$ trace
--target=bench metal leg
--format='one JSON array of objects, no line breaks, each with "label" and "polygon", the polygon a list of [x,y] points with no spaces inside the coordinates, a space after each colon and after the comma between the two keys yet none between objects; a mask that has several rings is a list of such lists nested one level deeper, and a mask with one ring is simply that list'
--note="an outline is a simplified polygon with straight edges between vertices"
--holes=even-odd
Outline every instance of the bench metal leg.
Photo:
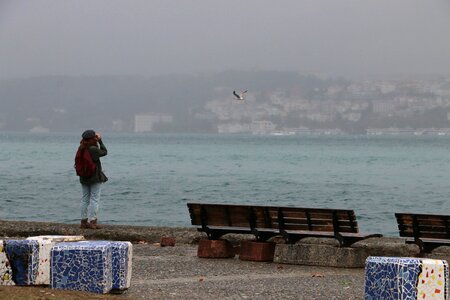
[{"label": "bench metal leg", "polygon": [[256,237],[257,241],[266,241],[272,237],[276,235],[276,234],[260,232],[255,231],[257,232],[253,233]]},{"label": "bench metal leg", "polygon": [[217,240],[221,238],[224,234],[223,232],[212,231],[208,231],[207,234],[209,240]]}]

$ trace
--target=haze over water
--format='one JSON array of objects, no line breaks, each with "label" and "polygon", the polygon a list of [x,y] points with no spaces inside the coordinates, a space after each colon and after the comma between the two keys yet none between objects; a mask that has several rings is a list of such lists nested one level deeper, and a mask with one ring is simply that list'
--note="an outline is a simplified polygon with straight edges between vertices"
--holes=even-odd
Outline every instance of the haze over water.
[{"label": "haze over water", "polygon": [[422,1],[418,0],[350,0],[344,1],[322,0],[286,0],[278,2],[264,0],[188,1],[125,1],[108,0],[86,1],[65,1],[43,0],[36,1],[2,0],[0,6],[0,79],[4,79],[50,75],[139,75],[150,76],[175,73],[188,74],[229,70],[285,70],[361,79],[369,76],[386,77],[438,74],[449,75],[450,31],[450,6],[447,0]]},{"label": "haze over water", "polygon": [[[449,137],[424,136],[369,137],[365,136],[279,136],[223,135],[171,135],[105,134],[103,139],[110,153],[101,162],[110,180],[103,186],[99,220],[105,223],[168,226],[191,226],[186,205],[188,201],[285,206],[343,208],[356,210],[361,231],[398,235],[393,212],[444,213],[449,211]],[[78,222],[81,188],[73,168],[73,160],[79,141],[79,134],[38,134],[0,133],[0,208],[0,219],[66,222]]]}]

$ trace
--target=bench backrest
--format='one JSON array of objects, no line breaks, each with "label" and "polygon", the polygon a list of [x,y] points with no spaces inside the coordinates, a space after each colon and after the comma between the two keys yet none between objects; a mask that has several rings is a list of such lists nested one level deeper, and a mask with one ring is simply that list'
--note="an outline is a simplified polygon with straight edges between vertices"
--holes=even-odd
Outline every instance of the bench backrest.
[{"label": "bench backrest", "polygon": [[280,222],[279,227],[288,230],[300,230],[342,232],[358,233],[358,226],[355,214],[353,210],[333,209],[305,208],[280,207],[278,213]]},{"label": "bench backrest", "polygon": [[246,227],[255,228],[273,228],[271,222],[267,222],[264,220],[269,220],[268,214],[262,207],[258,207],[246,205],[218,204],[210,204],[188,203],[191,220],[191,225],[212,226]]},{"label": "bench backrest", "polygon": [[400,213],[395,214],[397,221],[400,236],[403,237],[427,238],[436,239],[450,239],[450,215],[438,215],[422,214]]},{"label": "bench backrest", "polygon": [[244,205],[218,204],[210,204],[188,203],[191,220],[191,225],[212,226],[225,226],[240,227],[263,228],[271,228],[283,230],[300,230],[342,232],[358,233],[358,227],[354,210],[305,208]]}]

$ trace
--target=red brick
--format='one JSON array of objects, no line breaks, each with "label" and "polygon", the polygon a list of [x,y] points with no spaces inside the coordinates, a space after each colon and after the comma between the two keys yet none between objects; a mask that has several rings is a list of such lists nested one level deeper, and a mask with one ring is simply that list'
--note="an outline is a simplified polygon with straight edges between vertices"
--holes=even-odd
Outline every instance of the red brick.
[{"label": "red brick", "polygon": [[171,246],[171,247],[175,246],[175,238],[171,237],[162,237],[161,239],[160,246],[162,247]]},{"label": "red brick", "polygon": [[231,258],[235,256],[234,250],[232,244],[227,240],[213,240],[203,239],[199,241],[197,256],[203,258]]},{"label": "red brick", "polygon": [[259,261],[273,261],[276,243],[272,242],[267,242],[247,241],[243,240],[245,241],[241,241],[240,253],[239,258],[240,260]]}]

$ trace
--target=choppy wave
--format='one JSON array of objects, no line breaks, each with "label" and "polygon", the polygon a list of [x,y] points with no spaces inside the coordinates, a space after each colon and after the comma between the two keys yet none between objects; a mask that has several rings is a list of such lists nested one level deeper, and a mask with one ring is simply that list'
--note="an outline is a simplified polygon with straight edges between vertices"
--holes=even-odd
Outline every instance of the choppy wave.
[{"label": "choppy wave", "polygon": [[[186,203],[190,201],[225,203],[249,203],[263,205],[278,205],[314,207],[348,208],[356,211],[362,231],[396,235],[394,212],[407,212],[441,213],[450,211],[449,150],[450,139],[443,137],[317,137],[294,136],[282,137],[184,135],[104,135],[104,140],[110,154],[101,161],[110,180],[103,187],[101,202],[100,219],[110,223],[163,226],[190,226]],[[79,137],[73,134],[37,134],[0,134],[0,219],[41,220],[73,222],[78,220],[81,188],[73,170],[73,160]]]}]

